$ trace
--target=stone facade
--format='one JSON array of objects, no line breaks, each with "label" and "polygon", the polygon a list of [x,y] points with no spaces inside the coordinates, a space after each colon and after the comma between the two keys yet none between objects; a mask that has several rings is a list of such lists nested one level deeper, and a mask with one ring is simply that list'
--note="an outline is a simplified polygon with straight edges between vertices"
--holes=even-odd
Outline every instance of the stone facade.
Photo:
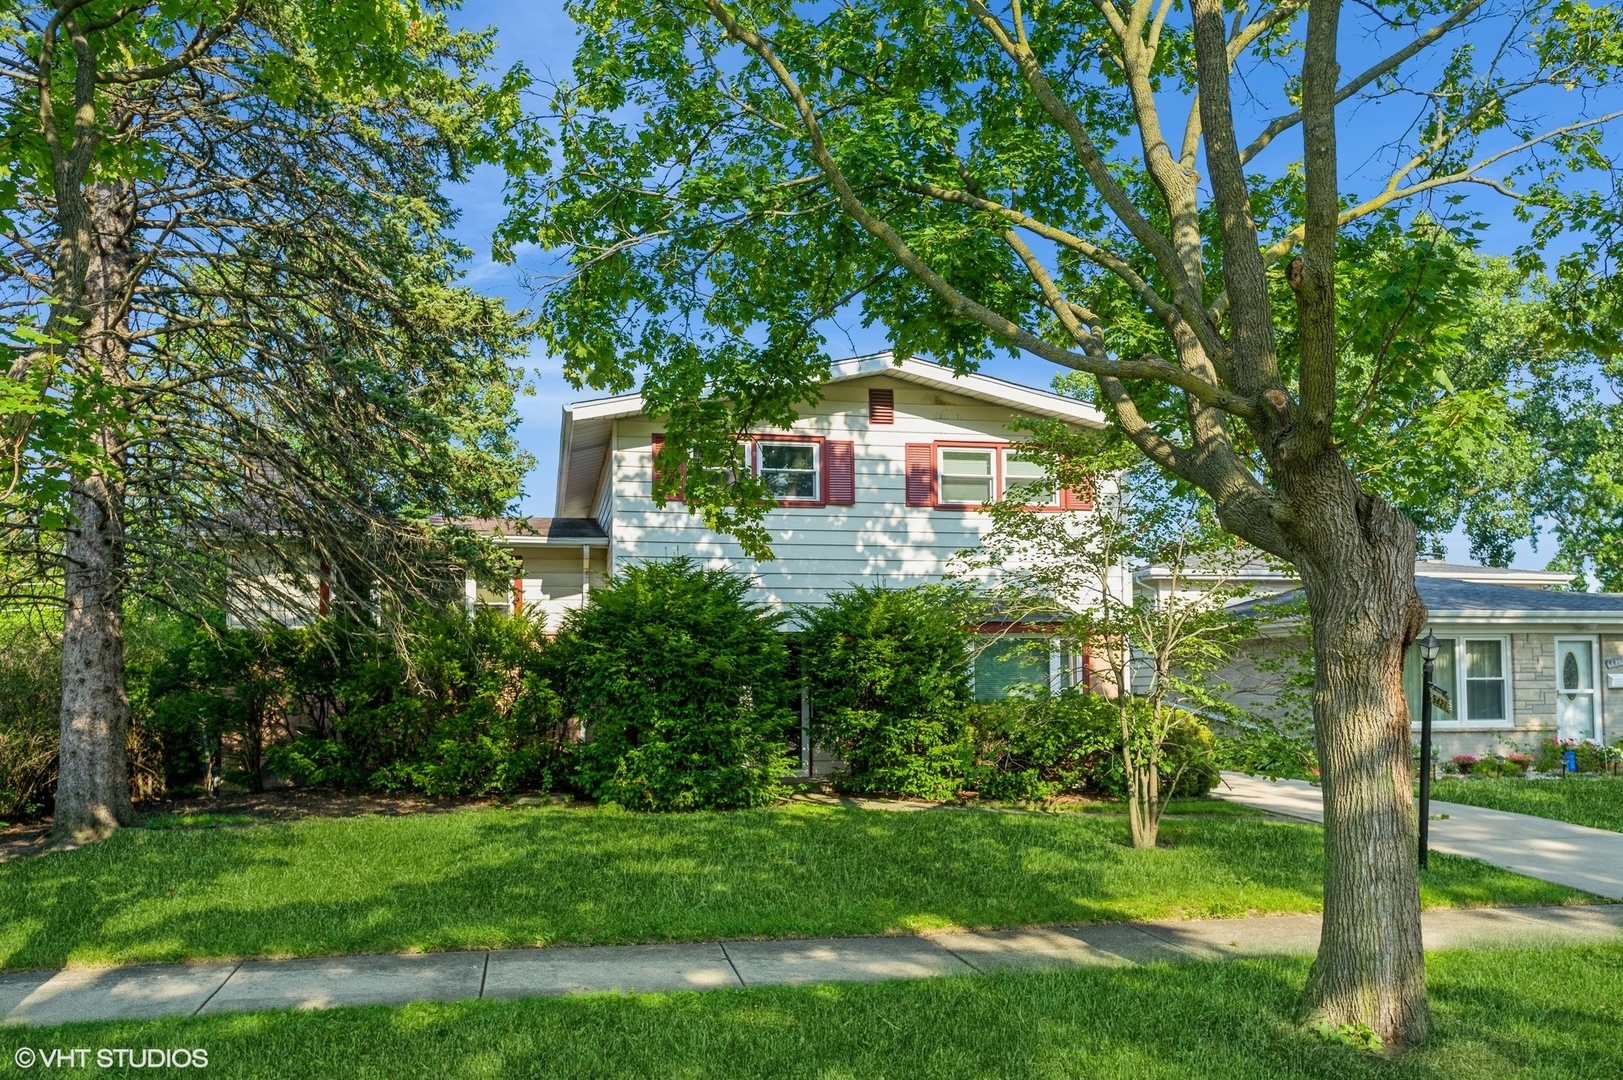
[{"label": "stone facade", "polygon": [[[1623,634],[1601,634],[1600,639],[1600,667],[1598,671],[1599,682],[1603,688],[1601,694],[1602,720],[1605,741],[1609,744],[1617,743],[1623,736],[1623,686],[1610,687],[1608,676],[1623,676]],[[1615,662],[1618,666],[1608,670],[1605,666],[1608,661]],[[1618,678],[1618,682],[1623,683],[1623,678]]]},{"label": "stone facade", "polygon": [[[1509,639],[1512,708],[1511,724],[1497,727],[1435,727],[1432,742],[1441,761],[1460,754],[1485,756],[1519,750],[1530,751],[1556,732],[1556,699],[1555,644],[1557,637],[1589,635],[1583,630],[1564,631],[1550,630],[1505,634],[1502,629],[1451,627],[1438,631],[1440,636],[1503,636]],[[1289,673],[1293,655],[1300,656],[1306,641],[1300,638],[1262,638],[1245,646],[1232,664],[1216,674],[1218,679],[1230,686],[1229,701],[1255,714],[1277,721],[1302,718],[1311,702],[1293,684]],[[1623,739],[1623,687],[1608,687],[1607,674],[1623,675],[1623,634],[1601,634],[1597,673],[1603,739],[1610,744]],[[1606,661],[1619,661],[1619,666],[1607,672]]]}]

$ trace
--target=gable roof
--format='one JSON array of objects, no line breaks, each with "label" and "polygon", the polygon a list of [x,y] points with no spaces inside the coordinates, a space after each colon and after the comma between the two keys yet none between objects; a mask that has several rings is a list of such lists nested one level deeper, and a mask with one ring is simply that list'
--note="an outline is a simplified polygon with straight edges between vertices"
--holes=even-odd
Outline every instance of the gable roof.
[{"label": "gable roof", "polygon": [[[1105,416],[1096,408],[1082,401],[978,373],[959,375],[944,366],[914,358],[897,359],[889,351],[833,362],[827,384],[883,376],[1004,406],[1019,415],[1058,419],[1094,429],[1106,426]],[[556,509],[558,516],[583,517],[591,515],[609,457],[609,441],[614,420],[644,414],[644,402],[640,392],[572,403],[563,408]]]},{"label": "gable roof", "polygon": [[[1416,576],[1416,587],[1429,612],[1428,623],[1505,623],[1520,626],[1623,625],[1623,593],[1591,593],[1465,581],[1447,578]],[[1272,608],[1286,607],[1302,598],[1301,588],[1255,599],[1235,606],[1235,610],[1261,614]],[[1301,616],[1294,616],[1280,625],[1287,625]]]}]

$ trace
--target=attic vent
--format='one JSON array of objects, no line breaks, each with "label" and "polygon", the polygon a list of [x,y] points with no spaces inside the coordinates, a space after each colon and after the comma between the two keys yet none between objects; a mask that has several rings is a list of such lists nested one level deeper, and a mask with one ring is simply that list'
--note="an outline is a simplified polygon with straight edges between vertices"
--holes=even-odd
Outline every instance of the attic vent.
[{"label": "attic vent", "polygon": [[871,424],[878,424],[889,425],[894,423],[894,390],[873,388],[868,391],[869,397],[869,419]]}]

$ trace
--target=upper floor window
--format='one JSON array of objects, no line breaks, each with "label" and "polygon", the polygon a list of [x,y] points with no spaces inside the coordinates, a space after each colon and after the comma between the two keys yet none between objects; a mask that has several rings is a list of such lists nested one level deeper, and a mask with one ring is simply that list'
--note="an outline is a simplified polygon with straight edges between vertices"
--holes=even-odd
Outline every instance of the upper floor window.
[{"label": "upper floor window", "polygon": [[819,477],[821,469],[819,446],[816,442],[803,443],[773,440],[759,443],[759,474],[769,492],[778,500],[815,501],[819,499]]},{"label": "upper floor window", "polygon": [[1029,508],[1087,510],[1093,507],[1092,485],[1062,491],[1040,463],[1017,459],[1018,448],[1005,443],[939,442],[935,443],[908,443],[905,447],[905,485],[907,506],[931,506],[952,510],[972,510],[1017,490]]},{"label": "upper floor window", "polygon": [[1024,490],[1027,505],[1049,507],[1058,505],[1057,491],[1053,481],[1046,470],[1038,463],[1017,459],[1015,450],[1005,450],[1004,455],[1004,478],[1003,493],[1006,497],[1015,487]]},{"label": "upper floor window", "polygon": [[939,501],[943,503],[980,505],[992,499],[996,484],[996,477],[994,464],[995,454],[992,449],[943,447],[940,452],[939,468],[940,482]]},{"label": "upper floor window", "polygon": [[[856,462],[853,442],[822,437],[768,434],[749,434],[741,440],[738,464],[745,474],[759,476],[771,494],[782,507],[796,508],[855,505]],[[655,432],[651,439],[654,460],[653,481],[659,482],[658,455],[665,442],[665,434]],[[735,469],[718,469],[711,477],[726,484],[735,480]],[[670,498],[676,501],[684,500],[688,465],[680,466],[684,482]]]}]

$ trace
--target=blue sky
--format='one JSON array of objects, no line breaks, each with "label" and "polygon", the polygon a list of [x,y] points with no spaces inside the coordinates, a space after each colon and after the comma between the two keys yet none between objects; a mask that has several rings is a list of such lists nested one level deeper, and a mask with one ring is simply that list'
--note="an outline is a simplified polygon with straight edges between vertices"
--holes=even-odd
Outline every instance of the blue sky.
[{"label": "blue sky", "polygon": [[[470,0],[454,17],[461,25],[498,28],[497,68],[523,63],[541,84],[568,76],[576,41],[576,31],[556,0],[528,3],[517,0]],[[533,394],[519,399],[520,442],[538,461],[525,481],[522,513],[548,516],[554,508],[561,405],[596,394],[572,388],[562,377],[559,364],[537,344],[529,356]],[[456,234],[475,252],[466,283],[481,291],[505,297],[515,307],[529,306],[532,297],[523,282],[524,272],[542,270],[547,260],[544,252],[522,252],[517,266],[500,265],[490,258],[490,238],[502,215],[502,175],[495,168],[483,168],[450,194],[461,215]],[[1371,138],[1389,118],[1370,115],[1369,108],[1349,114],[1341,150],[1344,167],[1356,172],[1364,161],[1373,173],[1376,142]],[[1502,201],[1478,199],[1479,208],[1493,223],[1489,252],[1509,251],[1525,234],[1511,220]],[[1001,362],[993,375],[1047,388],[1057,369],[1046,361],[1025,357]],[[831,335],[831,345],[848,347],[852,355],[886,348],[883,332],[855,326],[842,338]],[[1550,552],[1538,553],[1525,541],[1518,546],[1516,566],[1542,567]],[[1468,558],[1469,544],[1461,532],[1448,538],[1448,556],[1461,562]],[[1352,54],[1344,58],[1344,69],[1359,70],[1355,43]],[[1296,152],[1300,144],[1292,141],[1288,149]]]}]

